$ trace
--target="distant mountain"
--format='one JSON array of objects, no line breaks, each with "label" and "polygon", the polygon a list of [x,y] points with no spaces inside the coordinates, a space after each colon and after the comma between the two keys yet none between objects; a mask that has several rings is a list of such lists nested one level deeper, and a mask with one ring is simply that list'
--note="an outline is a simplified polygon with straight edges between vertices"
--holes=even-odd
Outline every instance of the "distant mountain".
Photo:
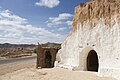
[{"label": "distant mountain", "polygon": [[[0,44],[0,58],[4,58],[2,57],[9,58],[13,58],[25,56],[31,56],[33,52],[34,54],[35,52],[35,50],[37,45],[33,44],[17,44],[3,43],[5,44]],[[61,44],[56,43],[52,43],[48,42],[49,43],[41,44],[43,48],[44,47],[57,48],[61,49],[59,48],[61,48]]]},{"label": "distant mountain", "polygon": [[59,43],[53,43],[47,42],[49,43],[42,44],[42,47],[49,47],[54,48],[52,47],[57,48],[61,48],[61,44]]},{"label": "distant mountain", "polygon": [[[4,43],[5,44],[0,44],[0,48],[3,48],[12,49],[15,48],[13,49],[18,48],[34,48],[38,45],[32,44],[16,44]],[[59,43],[52,43],[48,42],[48,43],[41,44],[43,48],[44,47],[56,47],[60,48],[61,46],[61,44]]]},{"label": "distant mountain", "polygon": [[0,48],[35,48],[37,46],[33,44],[16,44],[4,43],[5,44],[0,44]]}]

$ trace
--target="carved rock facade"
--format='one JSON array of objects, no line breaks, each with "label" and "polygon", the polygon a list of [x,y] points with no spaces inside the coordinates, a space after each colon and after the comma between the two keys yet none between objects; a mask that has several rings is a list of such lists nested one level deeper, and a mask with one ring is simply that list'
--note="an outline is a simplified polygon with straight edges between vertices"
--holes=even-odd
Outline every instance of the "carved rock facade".
[{"label": "carved rock facade", "polygon": [[63,41],[62,47],[59,51],[57,55],[57,62],[58,60],[57,66],[67,68],[72,70],[76,70],[89,71],[87,70],[93,71],[97,71],[98,69],[98,74],[99,76],[112,77],[118,80],[120,80],[120,0],[92,0],[92,1],[80,4],[79,6],[75,7],[75,12],[73,22],[73,27],[72,31],[68,36],[64,42]]}]

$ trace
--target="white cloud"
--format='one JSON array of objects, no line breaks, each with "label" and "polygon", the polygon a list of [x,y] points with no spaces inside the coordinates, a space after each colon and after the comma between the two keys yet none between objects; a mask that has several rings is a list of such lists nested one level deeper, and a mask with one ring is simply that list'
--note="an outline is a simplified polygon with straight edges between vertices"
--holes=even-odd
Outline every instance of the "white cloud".
[{"label": "white cloud", "polygon": [[21,17],[14,14],[8,10],[3,10],[1,11],[0,12],[0,42],[5,43],[5,42],[16,43],[30,43],[45,42],[49,42],[47,41],[51,42],[49,41],[54,42],[61,42],[64,38],[65,36],[60,34],[54,33],[53,33],[49,31],[44,28],[38,27],[32,26],[34,25],[29,24],[29,22],[27,22],[27,19]]},{"label": "white cloud", "polygon": [[66,27],[62,27],[58,28],[58,31],[63,31],[67,29]]},{"label": "white cloud", "polygon": [[74,16],[72,14],[66,13],[62,13],[57,16],[59,17],[50,17],[48,22],[47,20],[47,23],[49,24],[46,24],[50,27],[59,25],[64,24],[70,25],[69,22],[70,24],[70,19]]},{"label": "white cloud", "polygon": [[71,25],[70,26],[72,25],[72,21],[66,21],[67,25]]},{"label": "white cloud", "polygon": [[35,5],[40,6],[49,7],[47,8],[52,8],[58,6],[60,2],[59,0],[40,0],[40,1],[35,3]]}]

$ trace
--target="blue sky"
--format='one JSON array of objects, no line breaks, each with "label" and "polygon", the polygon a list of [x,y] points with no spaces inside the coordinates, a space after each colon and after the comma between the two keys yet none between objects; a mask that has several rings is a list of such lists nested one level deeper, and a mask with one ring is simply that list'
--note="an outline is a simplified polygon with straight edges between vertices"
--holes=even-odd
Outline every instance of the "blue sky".
[{"label": "blue sky", "polygon": [[0,0],[0,43],[33,43],[33,44],[38,42],[42,43],[49,42],[63,42],[63,41],[70,31],[72,27],[72,20],[74,13],[74,7],[78,5],[82,2],[84,2],[87,0]]}]

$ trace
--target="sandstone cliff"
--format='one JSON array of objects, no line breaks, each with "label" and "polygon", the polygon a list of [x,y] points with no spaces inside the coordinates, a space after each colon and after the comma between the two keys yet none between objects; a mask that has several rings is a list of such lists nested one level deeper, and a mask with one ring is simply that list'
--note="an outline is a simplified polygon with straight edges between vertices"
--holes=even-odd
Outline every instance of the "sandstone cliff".
[{"label": "sandstone cliff", "polygon": [[120,20],[120,14],[119,16],[120,12],[120,0],[92,0],[94,1],[83,3],[82,2],[79,6],[75,7],[74,17],[73,22],[73,30],[76,30],[77,27],[76,27],[78,23],[84,24],[86,20],[87,22],[87,20],[91,23],[91,27],[94,27],[96,25],[96,21],[100,20],[101,18],[105,20],[104,21],[106,25],[110,25],[112,26],[116,23],[114,22],[111,23],[111,16],[112,16],[116,15],[118,20]]}]

